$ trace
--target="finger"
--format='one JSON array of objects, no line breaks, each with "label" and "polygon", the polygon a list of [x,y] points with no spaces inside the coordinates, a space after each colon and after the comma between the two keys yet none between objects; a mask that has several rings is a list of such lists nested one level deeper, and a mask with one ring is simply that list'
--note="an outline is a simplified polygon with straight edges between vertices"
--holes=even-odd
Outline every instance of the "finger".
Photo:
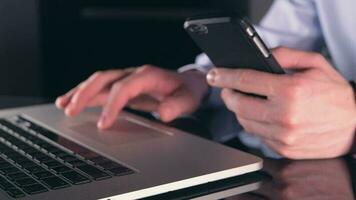
[{"label": "finger", "polygon": [[281,66],[286,69],[299,69],[320,68],[331,68],[330,64],[327,61],[321,54],[310,52],[301,51],[288,48],[279,47],[272,50],[273,55]]},{"label": "finger", "polygon": [[144,111],[146,112],[150,112],[157,111],[157,110],[159,106],[159,101],[155,99],[154,98],[147,95],[143,95],[129,101],[128,106],[133,109],[138,110]]},{"label": "finger", "polygon": [[[139,95],[143,94],[147,94],[153,91],[157,91],[161,92],[164,96],[169,94],[169,92],[174,91],[177,86],[174,81],[174,77],[169,77],[168,73],[165,73],[160,70],[156,68],[149,67],[145,67],[135,73],[121,81],[114,84],[109,95],[108,102],[104,107],[102,115],[98,123],[98,127],[101,129],[105,129],[110,127],[114,123],[116,118],[118,114],[129,101]],[[162,84],[162,78],[168,79],[163,81],[166,84]]]},{"label": "finger", "polygon": [[208,73],[207,78],[208,83],[212,86],[215,87],[234,89],[242,92],[255,94],[263,96],[274,96],[278,95],[278,92],[283,85],[284,80],[285,76],[263,72],[253,70],[243,69],[235,69],[215,68]]},{"label": "finger", "polygon": [[246,132],[260,137],[260,138],[270,140],[281,143],[281,138],[283,138],[283,130],[279,127],[275,126],[272,124],[271,124],[260,122],[255,121],[242,118],[238,118],[239,123],[240,123]]},{"label": "finger", "polygon": [[65,107],[69,104],[72,97],[75,92],[76,92],[77,88],[78,87],[75,87],[65,94],[61,96],[56,99],[55,104],[57,107],[58,108],[62,109],[67,108]]},{"label": "finger", "polygon": [[90,100],[88,102],[86,106],[87,107],[93,107],[102,106],[106,104],[109,94],[109,90],[101,92],[94,97]]},{"label": "finger", "polygon": [[162,121],[169,122],[184,114],[191,113],[192,113],[197,106],[196,103],[193,98],[191,98],[192,94],[186,89],[181,88],[177,90],[173,93],[173,94],[166,98],[160,105],[158,110]]},{"label": "finger", "polygon": [[65,111],[68,116],[74,116],[81,112],[86,106],[90,100],[102,90],[116,80],[117,80],[123,77],[127,74],[125,71],[117,70],[110,70],[112,71],[98,72],[97,72],[93,75],[86,81],[81,84],[80,85],[76,91],[71,99],[70,106],[69,104]]},{"label": "finger", "polygon": [[237,92],[234,91],[230,89],[223,89],[221,95],[222,98],[225,104],[229,110],[233,112],[239,117],[251,120],[268,123],[272,122],[273,118],[268,100],[263,99],[250,96]]}]

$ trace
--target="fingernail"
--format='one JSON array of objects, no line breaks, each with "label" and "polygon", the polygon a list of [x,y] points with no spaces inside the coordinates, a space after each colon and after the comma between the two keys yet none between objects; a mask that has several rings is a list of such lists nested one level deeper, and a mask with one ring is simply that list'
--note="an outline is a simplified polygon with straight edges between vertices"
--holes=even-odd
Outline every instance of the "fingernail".
[{"label": "fingernail", "polygon": [[105,123],[107,116],[104,112],[100,117],[97,125],[99,129],[104,129],[105,127]]},{"label": "fingernail", "polygon": [[58,108],[62,108],[62,102],[60,101],[62,101],[61,97],[58,97],[55,102],[55,104]]},{"label": "fingernail", "polygon": [[71,115],[72,117],[73,111],[73,110],[70,105],[69,107],[65,109],[65,114],[70,117]]},{"label": "fingernail", "polygon": [[162,116],[160,116],[162,121],[167,122],[170,120],[172,114],[171,110],[167,109],[160,115]]},{"label": "fingernail", "polygon": [[71,116],[71,111],[68,107],[66,110],[65,108],[65,112],[64,110],[66,116]]},{"label": "fingernail", "polygon": [[77,96],[73,96],[73,99],[72,97],[70,102],[72,102],[70,103],[76,105],[78,102],[78,97]]},{"label": "fingernail", "polygon": [[206,78],[209,83],[214,84],[214,83],[216,79],[216,71],[214,70],[209,70],[211,71],[207,74]]},{"label": "fingernail", "polygon": [[72,117],[74,114],[75,110],[75,106],[71,103],[66,107],[65,112],[65,114],[70,117]]}]

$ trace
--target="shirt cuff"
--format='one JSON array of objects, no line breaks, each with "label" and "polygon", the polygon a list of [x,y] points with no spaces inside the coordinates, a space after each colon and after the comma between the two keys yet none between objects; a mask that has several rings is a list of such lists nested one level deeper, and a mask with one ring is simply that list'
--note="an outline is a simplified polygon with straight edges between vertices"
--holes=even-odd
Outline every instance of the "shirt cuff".
[{"label": "shirt cuff", "polygon": [[190,64],[183,66],[178,69],[178,72],[181,73],[192,70],[196,70],[201,72],[203,73],[207,73],[209,72],[211,68],[209,67],[210,68],[200,66],[196,64]]}]

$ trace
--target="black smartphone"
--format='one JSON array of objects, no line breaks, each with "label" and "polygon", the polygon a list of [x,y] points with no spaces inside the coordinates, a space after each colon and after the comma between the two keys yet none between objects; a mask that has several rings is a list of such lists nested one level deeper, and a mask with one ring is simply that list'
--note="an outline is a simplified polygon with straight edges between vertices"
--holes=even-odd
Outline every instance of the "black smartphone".
[{"label": "black smartphone", "polygon": [[216,67],[237,68],[244,68],[279,74],[284,74],[283,70],[273,56],[246,17],[242,18],[234,14],[215,14],[210,15],[188,18],[184,24],[185,29],[194,41],[211,60]]}]

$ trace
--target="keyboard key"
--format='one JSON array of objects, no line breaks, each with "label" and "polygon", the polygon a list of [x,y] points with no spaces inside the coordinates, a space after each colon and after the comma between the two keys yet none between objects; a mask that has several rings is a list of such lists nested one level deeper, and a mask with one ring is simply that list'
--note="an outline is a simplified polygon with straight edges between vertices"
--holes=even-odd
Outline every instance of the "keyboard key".
[{"label": "keyboard key", "polygon": [[33,173],[33,176],[37,178],[38,179],[43,179],[49,177],[54,176],[51,172],[47,171],[40,171],[42,172],[37,172]]},{"label": "keyboard key", "polygon": [[13,185],[8,181],[4,178],[0,176],[0,188],[4,190],[6,190],[10,188],[14,188],[14,185]]},{"label": "keyboard key", "polygon": [[4,159],[0,157],[0,165],[4,163],[6,163],[8,162]]},{"label": "keyboard key", "polygon": [[14,157],[10,158],[9,159],[15,163],[18,163],[23,162],[28,160],[28,158],[25,158],[27,157],[21,155],[21,156]]},{"label": "keyboard key", "polygon": [[34,158],[35,159],[40,162],[43,163],[51,161],[55,160],[54,159],[46,155],[43,156]]},{"label": "keyboard key", "polygon": [[29,149],[33,148],[29,145],[25,143],[20,143],[22,144],[18,144],[16,145],[17,147],[25,152],[26,152],[27,149]]},{"label": "keyboard key", "polygon": [[44,143],[38,146],[43,147],[41,148],[46,149],[51,147],[54,146],[48,143]]},{"label": "keyboard key", "polygon": [[37,183],[34,179],[30,178],[24,178],[22,179],[18,179],[15,181],[15,185],[16,184],[21,187],[22,186],[33,185]]},{"label": "keyboard key", "polygon": [[67,156],[69,153],[66,152],[61,150],[56,151],[58,152],[52,152],[52,153],[55,157],[60,158],[64,156]]},{"label": "keyboard key", "polygon": [[110,178],[110,175],[104,172],[93,166],[89,165],[81,165],[83,166],[78,166],[77,168],[94,179],[95,180],[100,180],[108,178]]},{"label": "keyboard key", "polygon": [[20,173],[14,173],[6,175],[9,179],[14,180],[26,178],[28,178],[30,177],[26,174],[22,172],[18,172]]},{"label": "keyboard key", "polygon": [[38,184],[23,186],[22,188],[26,193],[31,194],[35,194],[42,193],[48,191],[43,185],[36,183]]},{"label": "keyboard key", "polygon": [[22,155],[16,152],[12,151],[6,151],[8,152],[4,152],[4,153],[8,159],[13,160],[15,160],[19,158],[24,157]]},{"label": "keyboard key", "polygon": [[5,139],[7,137],[7,133],[1,129],[0,132],[0,137]]},{"label": "keyboard key", "polygon": [[84,149],[83,147],[82,151],[76,153],[83,157],[89,160],[94,159],[98,157],[102,157],[101,156],[94,152],[87,149]]},{"label": "keyboard key", "polygon": [[71,161],[78,160],[78,158],[72,155],[67,155],[69,154],[63,156],[59,156],[59,158],[65,162],[70,162]]},{"label": "keyboard key", "polygon": [[8,168],[13,167],[13,165],[7,162],[0,165],[0,170]]},{"label": "keyboard key", "polygon": [[38,152],[31,154],[31,157],[34,159],[39,161],[43,158],[47,158],[49,157],[45,154],[39,151]]},{"label": "keyboard key", "polygon": [[49,147],[45,149],[50,153],[55,154],[59,152],[61,152],[61,151],[58,147],[52,146]]},{"label": "keyboard key", "polygon": [[5,120],[0,120],[0,124],[8,128],[14,132],[15,132],[22,136],[27,137],[28,137],[29,133],[21,128],[18,127],[10,122],[9,122]]},{"label": "keyboard key", "polygon": [[114,168],[123,167],[123,166],[115,162],[111,161],[107,161],[107,162],[96,164],[99,165],[101,167],[103,167],[105,169],[110,169]]},{"label": "keyboard key", "polygon": [[84,176],[80,174],[77,172],[73,171],[69,171],[69,172],[62,173],[61,175],[68,180],[73,184],[78,185],[76,184],[81,184],[90,182],[90,180]]},{"label": "keyboard key", "polygon": [[87,163],[81,160],[77,159],[78,160],[69,161],[68,163],[74,167],[78,167],[83,165],[87,165]]},{"label": "keyboard key", "polygon": [[28,151],[26,151],[26,154],[32,157],[32,158],[39,157],[42,155],[43,155],[43,153],[36,149],[32,149]]},{"label": "keyboard key", "polygon": [[56,167],[51,170],[55,171],[57,173],[61,173],[69,171],[71,171],[71,168],[68,167],[63,165],[63,166]]},{"label": "keyboard key", "polygon": [[47,170],[40,166],[35,166],[30,168],[25,168],[29,173],[33,173],[45,171]]},{"label": "keyboard key", "polygon": [[16,188],[8,188],[10,189],[6,190],[7,194],[12,197],[14,198],[18,198],[26,196],[25,195],[22,191]]},{"label": "keyboard key", "polygon": [[35,155],[36,153],[40,153],[38,152],[40,151],[32,147],[31,148],[27,148],[26,150],[26,154],[31,156],[32,158],[32,154]]},{"label": "keyboard key", "polygon": [[13,166],[11,167],[2,169],[1,168],[0,173],[7,175],[6,174],[16,173],[20,172],[20,170]]},{"label": "keyboard key", "polygon": [[69,184],[60,178],[58,177],[47,177],[49,178],[45,178],[40,181],[42,182],[46,185],[51,189],[58,189],[70,186]]},{"label": "keyboard key", "polygon": [[55,160],[52,160],[48,162],[44,162],[44,165],[48,166],[47,167],[51,169],[59,166],[62,166],[63,164]]},{"label": "keyboard key", "polygon": [[96,164],[108,162],[110,162],[110,160],[101,156],[96,156],[98,157],[91,158],[90,161],[94,162]]},{"label": "keyboard key", "polygon": [[107,169],[108,171],[112,173],[116,176],[126,175],[134,173],[135,172],[130,169],[125,167],[116,167],[118,168]]},{"label": "keyboard key", "polygon": [[39,166],[37,164],[30,160],[25,160],[27,161],[16,163],[21,166],[21,168],[27,169],[32,167]]}]

